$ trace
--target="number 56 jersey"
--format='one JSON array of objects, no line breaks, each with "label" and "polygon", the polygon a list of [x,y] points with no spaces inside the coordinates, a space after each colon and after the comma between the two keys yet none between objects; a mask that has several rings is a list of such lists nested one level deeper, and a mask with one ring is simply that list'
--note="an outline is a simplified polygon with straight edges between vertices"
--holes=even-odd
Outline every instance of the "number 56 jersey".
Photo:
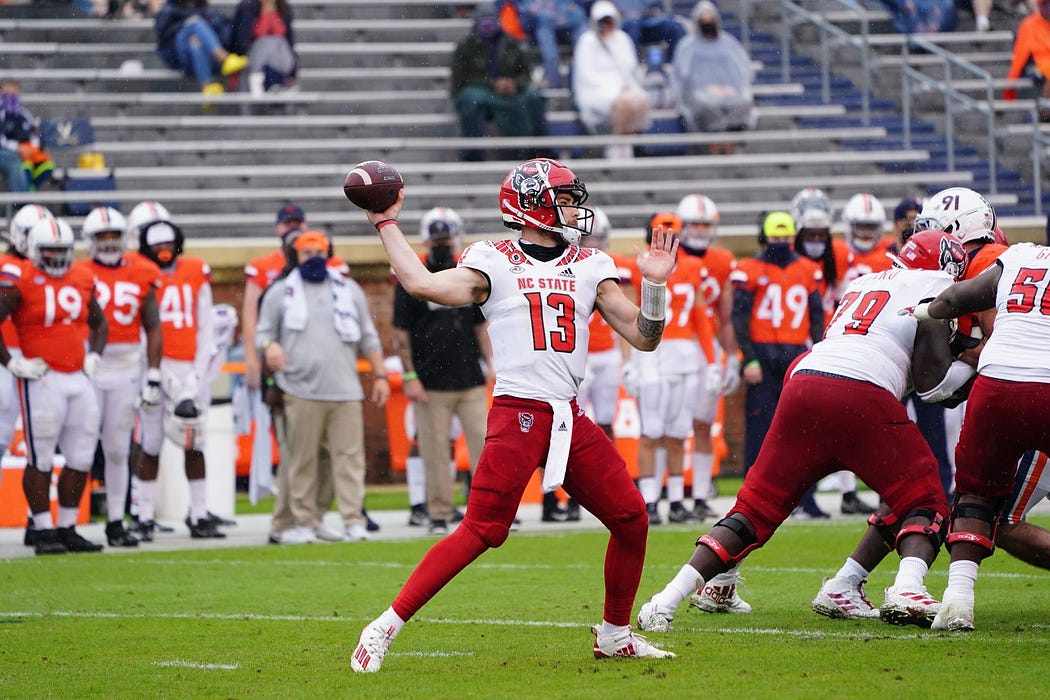
[{"label": "number 56 jersey", "polygon": [[458,265],[478,271],[488,279],[491,293],[481,307],[488,321],[497,379],[493,394],[541,400],[569,400],[575,398],[584,375],[589,341],[589,318],[595,307],[598,285],[606,279],[619,280],[616,266],[608,255],[599,250],[571,245],[556,259],[546,262],[530,257],[512,240],[476,242],[463,252]]},{"label": "number 56 jersey", "polygon": [[914,342],[918,322],[910,315],[900,315],[901,311],[933,298],[954,282],[953,278],[943,271],[892,269],[861,276],[848,285],[821,341],[797,364],[795,371],[805,369],[829,373],[868,382],[888,390],[900,399],[909,383]]}]

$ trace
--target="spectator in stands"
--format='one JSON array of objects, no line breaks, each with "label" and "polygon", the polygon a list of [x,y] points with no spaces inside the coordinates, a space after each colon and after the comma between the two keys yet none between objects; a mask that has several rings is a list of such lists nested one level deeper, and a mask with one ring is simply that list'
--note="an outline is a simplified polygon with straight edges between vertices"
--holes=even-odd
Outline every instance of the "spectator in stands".
[{"label": "spectator in stands", "polygon": [[[573,58],[572,91],[583,126],[591,134],[627,135],[639,133],[647,127],[649,119],[649,102],[638,75],[639,64],[636,47],[630,37],[620,27],[620,14],[615,5],[607,0],[599,0],[591,7],[591,28],[582,35],[576,45]],[[633,147],[629,144],[617,144],[606,147],[606,158],[633,158]]]},{"label": "spectator in stands", "polygon": [[[958,13],[955,0],[881,0],[893,17],[893,23],[897,31],[904,34],[950,32],[956,28],[958,21]],[[975,16],[979,16],[976,6],[983,1],[979,0],[975,6]],[[990,10],[991,0],[984,0]]]},{"label": "spectator in stands", "polygon": [[669,12],[665,10],[664,3],[660,0],[617,0],[616,4],[622,15],[622,28],[632,39],[639,48],[647,44],[666,44],[667,55],[673,55],[676,46],[686,31],[682,24]]},{"label": "spectator in stands", "polygon": [[[515,137],[542,136],[546,134],[543,98],[538,91],[530,89],[530,72],[528,58],[519,43],[502,30],[494,5],[484,4],[476,7],[472,31],[457,44],[453,54],[451,68],[451,95],[459,117],[462,135],[467,138],[484,136],[487,120],[492,119],[503,136]],[[483,151],[476,149],[465,149],[459,154],[462,161],[478,161],[483,159]]]},{"label": "spectator in stands", "polygon": [[290,502],[296,529],[304,543],[313,540],[319,524],[316,506],[318,483],[318,452],[322,443],[327,445],[331,457],[336,497],[349,541],[369,540],[363,508],[365,489],[365,465],[362,405],[365,394],[356,369],[358,354],[364,355],[374,369],[370,398],[382,407],[390,396],[379,338],[361,287],[328,265],[332,254],[329,238],[320,231],[305,231],[294,242],[297,266],[285,277],[274,282],[269,293],[263,297],[255,337],[256,346],[262,351],[267,368],[274,373],[278,387],[284,392],[284,409],[287,432]]},{"label": "spectator in stands", "polygon": [[917,216],[922,208],[922,200],[916,197],[904,197],[894,209],[894,233],[898,242],[898,246],[903,246],[914,232],[914,223]]},{"label": "spectator in stands", "polygon": [[168,0],[155,19],[155,29],[157,37],[157,53],[166,65],[196,79],[205,95],[222,94],[226,90],[216,77],[234,75],[248,66],[248,59],[242,55],[230,52],[223,46],[231,42],[232,22],[219,11],[209,7],[206,0]]},{"label": "spectator in stands", "polygon": [[32,114],[22,106],[20,82],[8,79],[0,83],[0,170],[6,179],[8,190],[14,192],[30,191],[50,180],[55,165],[49,155],[42,150],[38,125]]},{"label": "spectator in stands", "polygon": [[299,62],[294,46],[292,10],[288,0],[241,0],[234,13],[231,43],[228,47],[233,53],[248,56],[248,86],[253,96],[268,91],[293,87]]},{"label": "spectator in stands", "polygon": [[[716,6],[708,0],[703,0],[694,7],[692,14],[692,34],[680,42],[672,57],[671,88],[678,111],[689,130],[710,132],[739,131],[753,127],[755,120],[752,86],[754,75],[750,57],[735,37],[722,30],[720,14]],[[709,149],[712,154],[731,153],[734,147],[728,144],[710,144]]]},{"label": "spectator in stands", "polygon": [[[1036,10],[1023,19],[1017,29],[1013,49],[1013,55],[1007,79],[1021,78],[1028,64],[1033,62],[1042,82],[1042,98],[1050,98],[1050,0],[1039,0]],[[1018,94],[1014,88],[1007,88],[1004,93],[1004,99],[1015,100]],[[1040,109],[1040,121],[1050,121],[1050,110]]]},{"label": "spectator in stands", "polygon": [[506,0],[517,9],[520,24],[523,31],[533,39],[539,50],[544,69],[544,82],[548,88],[561,88],[563,84],[560,72],[559,42],[574,46],[587,27],[586,4],[579,0]]}]

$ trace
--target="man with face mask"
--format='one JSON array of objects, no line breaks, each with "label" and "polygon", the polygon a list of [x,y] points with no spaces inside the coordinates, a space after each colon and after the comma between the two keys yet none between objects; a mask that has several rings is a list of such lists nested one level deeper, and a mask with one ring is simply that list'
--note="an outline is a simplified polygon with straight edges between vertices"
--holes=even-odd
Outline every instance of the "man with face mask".
[{"label": "man with face mask", "polygon": [[[403,366],[403,391],[414,405],[418,442],[425,474],[427,512],[430,519],[429,534],[445,535],[454,513],[450,442],[449,438],[453,416],[457,416],[463,426],[473,473],[484,442],[488,404],[487,379],[495,376],[486,321],[479,307],[473,304],[451,307],[443,306],[412,297],[399,282],[394,290],[394,345]],[[463,224],[458,214],[447,207],[434,207],[422,217],[420,231],[424,252],[420,259],[431,273],[456,267],[462,242]]]},{"label": "man with face mask", "polygon": [[53,160],[40,148],[41,144],[36,119],[23,107],[20,84],[13,80],[4,80],[0,85],[0,171],[7,183],[7,189],[12,192],[27,191],[42,184],[50,178],[55,166]]},{"label": "man with face mask", "polygon": [[254,340],[283,395],[288,453],[286,460],[282,454],[282,468],[288,468],[289,498],[294,524],[288,542],[312,542],[321,523],[317,509],[318,452],[323,443],[330,453],[334,490],[348,541],[370,539],[363,514],[365,465],[362,408],[365,392],[357,373],[357,357],[362,354],[373,367],[370,399],[382,407],[391,393],[383,367],[381,345],[361,286],[327,265],[332,251],[328,237],[320,231],[305,231],[295,239],[296,268],[274,283],[262,301]]}]

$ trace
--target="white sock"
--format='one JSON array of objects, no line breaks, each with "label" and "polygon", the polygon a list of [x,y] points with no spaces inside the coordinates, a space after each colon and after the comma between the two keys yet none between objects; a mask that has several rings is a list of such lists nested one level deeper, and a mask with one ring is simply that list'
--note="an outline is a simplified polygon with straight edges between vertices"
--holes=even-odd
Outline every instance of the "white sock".
[{"label": "white sock", "polygon": [[692,493],[694,500],[706,501],[711,492],[713,463],[713,454],[709,453],[694,452],[693,457],[693,470]]},{"label": "white sock", "polygon": [[141,481],[137,475],[132,474],[130,480],[130,487],[129,510],[131,515],[137,519],[139,512],[139,497]]},{"label": "white sock", "polygon": [[138,514],[140,522],[152,522],[155,518],[156,499],[157,487],[157,480],[148,480],[140,479],[138,493]]},{"label": "white sock", "polygon": [[974,590],[979,563],[967,560],[952,561],[949,566],[948,583],[944,598],[949,596],[973,600]]},{"label": "white sock", "polygon": [[662,591],[653,596],[652,601],[656,603],[661,607],[674,611],[690,596],[705,584],[701,574],[690,565],[686,563],[676,575],[665,587]]},{"label": "white sock", "polygon": [[107,460],[104,471],[106,488],[107,515],[108,521],[122,521],[124,517],[125,505],[129,482],[129,471],[126,459],[122,463],[112,464]]},{"label": "white sock", "polygon": [[894,586],[912,590],[924,588],[924,578],[928,570],[928,566],[925,561],[917,557],[902,557],[898,571],[895,579]]},{"label": "white sock", "polygon": [[66,507],[60,505],[58,509],[58,516],[57,527],[64,528],[73,527],[76,525],[79,514],[79,507]]},{"label": "white sock", "polygon": [[656,448],[654,455],[654,476],[656,484],[656,498],[653,500],[659,500],[663,485],[665,476],[667,472],[667,452],[665,448]]},{"label": "white sock", "polygon": [[33,514],[32,517],[34,528],[38,530],[54,529],[54,524],[52,518],[51,510],[46,510],[40,513]]},{"label": "white sock", "polygon": [[190,522],[195,524],[202,519],[206,518],[208,514],[207,507],[207,494],[206,479],[193,479],[188,481],[190,496]]},{"label": "white sock", "polygon": [[610,636],[617,637],[630,632],[630,626],[613,625],[603,619],[600,632],[604,636]]},{"label": "white sock", "polygon": [[735,585],[739,580],[739,565],[737,565],[723,573],[714,576],[709,582],[712,586],[726,586]]},{"label": "white sock", "polygon": [[414,506],[421,505],[426,503],[426,485],[424,464],[421,456],[409,456],[406,461],[406,480],[408,492],[408,497],[410,506]]},{"label": "white sock", "polygon": [[681,503],[684,498],[684,475],[669,475],[667,484],[668,496],[669,503]]},{"label": "white sock", "polygon": [[840,490],[843,494],[856,491],[857,485],[856,477],[854,473],[846,470],[842,470],[837,473],[839,482]]},{"label": "white sock", "polygon": [[376,621],[379,625],[385,629],[393,628],[393,633],[390,635],[391,639],[397,636],[406,623],[406,622],[399,617],[392,607],[390,607],[382,613]]},{"label": "white sock", "polygon": [[659,492],[657,488],[655,477],[640,477],[638,481],[638,488],[646,504],[655,503],[659,500]]},{"label": "white sock", "polygon": [[847,582],[853,587],[858,587],[868,576],[870,572],[850,557],[848,558],[835,576],[835,578],[843,580]]},{"label": "white sock", "polygon": [[979,30],[984,30],[990,28],[990,21],[988,17],[984,16],[976,16],[975,18],[976,28]]}]

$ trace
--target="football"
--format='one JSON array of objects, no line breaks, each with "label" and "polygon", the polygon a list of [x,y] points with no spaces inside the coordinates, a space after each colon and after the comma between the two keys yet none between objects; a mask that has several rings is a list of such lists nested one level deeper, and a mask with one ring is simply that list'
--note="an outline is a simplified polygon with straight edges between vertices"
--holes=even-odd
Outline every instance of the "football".
[{"label": "football", "polygon": [[399,192],[403,187],[403,180],[399,172],[393,167],[381,161],[372,160],[357,164],[346,176],[343,191],[348,200],[356,206],[371,212],[382,212],[389,208],[396,200]]}]

